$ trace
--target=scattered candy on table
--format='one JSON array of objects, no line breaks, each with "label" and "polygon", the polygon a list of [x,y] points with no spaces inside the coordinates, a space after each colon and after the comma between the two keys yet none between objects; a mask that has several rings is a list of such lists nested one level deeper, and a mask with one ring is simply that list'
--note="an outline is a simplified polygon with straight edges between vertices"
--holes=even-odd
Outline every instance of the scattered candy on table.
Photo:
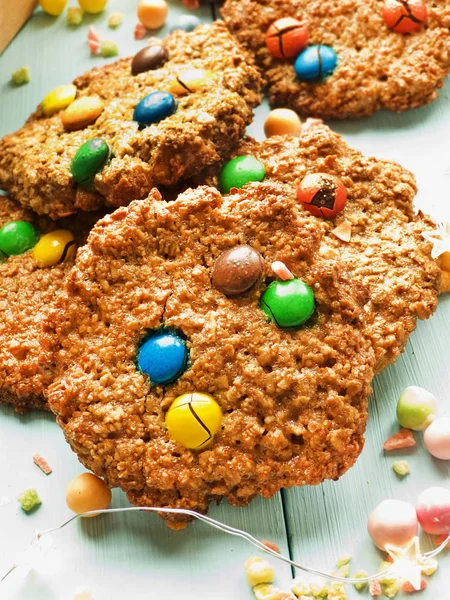
[{"label": "scattered candy on table", "polygon": [[102,170],[111,157],[111,150],[106,141],[100,138],[93,138],[83,144],[78,150],[71,162],[71,173],[75,181],[82,185],[87,185],[92,182],[96,174]]},{"label": "scattered candy on table", "polygon": [[139,40],[144,39],[148,32],[146,27],[140,23],[138,23],[135,27],[134,32],[134,36],[135,40]]},{"label": "scattered candy on table", "polygon": [[97,53],[100,48],[101,40],[101,35],[99,31],[92,25],[91,25],[88,30],[87,38],[89,47],[92,54]]},{"label": "scattered candy on table", "polygon": [[42,9],[48,14],[52,16],[59,16],[63,11],[67,3],[67,0],[39,0],[39,3]]},{"label": "scattered candy on table", "polygon": [[306,48],[308,41],[308,29],[304,24],[296,19],[289,17],[276,20],[268,29],[265,38],[266,45],[270,53],[276,58],[293,58],[299,55],[301,51]]},{"label": "scattered candy on table", "polygon": [[241,294],[246,292],[254,286],[262,277],[264,273],[264,260],[260,253],[249,245],[239,245],[225,251],[219,256],[215,262],[212,273],[212,282],[215,288],[224,294],[230,296]]},{"label": "scattered candy on table", "polygon": [[333,73],[337,65],[337,55],[334,49],[325,45],[313,45],[305,49],[296,59],[294,65],[295,72],[298,79],[310,83],[317,83],[323,81]]},{"label": "scattered candy on table", "polygon": [[166,415],[165,421],[169,436],[187,448],[199,450],[204,448],[211,443],[216,433],[220,430],[222,419],[222,413],[219,406],[211,395],[203,393],[196,392],[192,393],[186,393],[176,398],[170,407]]},{"label": "scattered candy on table", "polygon": [[386,550],[386,544],[402,547],[407,544],[417,535],[418,529],[418,523],[416,511],[413,505],[403,501],[392,499],[388,499],[380,503],[372,512],[369,516],[367,527],[369,535],[376,546],[382,550]]},{"label": "scattered candy on table", "polygon": [[119,53],[119,48],[116,42],[111,40],[103,40],[100,44],[100,52],[103,57],[106,58],[117,56]]},{"label": "scattered candy on table", "polygon": [[382,596],[382,591],[381,584],[378,580],[374,580],[369,582],[369,592],[372,597]]},{"label": "scattered candy on table", "polygon": [[206,71],[203,69],[190,69],[180,73],[174,81],[172,81],[169,87],[169,91],[173,94],[182,95],[199,91],[210,85],[211,80],[214,74],[210,71]]},{"label": "scattered candy on table", "polygon": [[293,582],[291,588],[292,592],[298,597],[302,596],[303,595],[309,596],[310,592],[310,586],[308,582],[304,579],[301,577],[296,577]]},{"label": "scattered candy on table", "polygon": [[35,489],[28,489],[21,494],[17,499],[20,504],[22,509],[27,512],[31,511],[34,508],[42,503],[40,497]]},{"label": "scattered candy on table", "polygon": [[40,454],[37,453],[33,455],[33,461],[41,470],[45,475],[48,475],[52,473],[52,470],[48,463]]},{"label": "scattered candy on table", "polygon": [[321,173],[314,173],[306,176],[299,185],[297,191],[297,196],[299,201],[305,209],[315,216],[328,218],[336,216],[345,208],[347,200],[347,194],[346,189],[341,180],[331,174]]},{"label": "scattered candy on table", "polygon": [[[78,514],[95,510],[101,510],[106,509],[110,506],[112,498],[111,490],[102,479],[91,473],[86,472],[74,478],[68,485],[66,489],[66,502],[69,509]],[[87,515],[87,518],[96,517],[98,514]]]},{"label": "scattered candy on table", "polygon": [[427,583],[425,579],[421,579],[420,583],[420,587],[419,590],[416,589],[410,582],[406,582],[402,585],[401,590],[402,592],[411,593],[415,593],[415,592],[419,591],[423,591],[427,587]]},{"label": "scattered candy on table", "polygon": [[84,12],[80,7],[69,7],[67,10],[66,17],[66,21],[68,25],[73,26],[79,26],[83,20]]},{"label": "scattered candy on table", "polygon": [[403,427],[418,431],[426,429],[434,419],[435,420],[438,407],[437,400],[431,393],[424,389],[417,386],[411,386],[406,388],[398,400],[396,413],[399,424]]},{"label": "scattered candy on table", "polygon": [[408,33],[420,30],[427,21],[427,8],[424,0],[385,0],[382,13],[384,21],[388,27],[397,33]]},{"label": "scattered candy on table", "polygon": [[282,600],[280,591],[271,584],[258,584],[253,588],[253,592],[256,600]]},{"label": "scattered candy on table", "polygon": [[350,242],[352,234],[352,224],[348,221],[344,221],[330,232],[342,241],[346,242],[346,243]]},{"label": "scattered candy on table", "polygon": [[201,21],[196,15],[183,14],[178,17],[175,21],[174,25],[170,26],[170,32],[178,30],[182,30],[186,32],[190,32],[194,30],[197,26],[201,25]]},{"label": "scattered candy on table", "polygon": [[265,176],[265,169],[262,163],[252,156],[239,156],[229,161],[222,169],[219,175],[219,189],[224,194],[229,194],[232,188],[240,189],[250,182],[259,182],[263,180]]},{"label": "scattered candy on table", "polygon": [[438,535],[444,534],[449,536],[450,532],[450,489],[434,486],[423,491],[420,495],[417,502],[416,507],[418,519],[422,529],[428,533]]},{"label": "scattered candy on table", "polygon": [[30,223],[23,221],[13,221],[4,225],[0,230],[0,251],[4,253],[7,256],[13,256],[22,254],[33,248],[39,239],[39,235],[35,227]]},{"label": "scattered candy on table", "polygon": [[151,30],[158,29],[164,25],[168,14],[168,7],[165,0],[140,0],[137,9],[137,17],[144,27]]},{"label": "scattered candy on table", "polygon": [[108,19],[108,26],[113,29],[114,29],[118,27],[122,24],[124,16],[123,13],[119,12],[114,12],[116,13],[112,13]]},{"label": "scattered candy on table", "polygon": [[137,122],[141,128],[155,124],[175,113],[177,109],[177,103],[173,95],[168,92],[160,91],[155,91],[146,96],[135,108],[133,119]]},{"label": "scattered candy on table", "polygon": [[17,86],[23,85],[28,83],[31,81],[30,70],[29,66],[25,66],[20,68],[11,74],[11,81]]},{"label": "scattered candy on table", "polygon": [[163,66],[168,61],[169,57],[168,52],[165,47],[158,45],[150,45],[139,51],[133,58],[131,65],[131,70],[133,75],[157,69]]},{"label": "scattered candy on table", "polygon": [[410,470],[408,462],[405,460],[398,460],[400,461],[395,461],[392,465],[392,467],[395,473],[402,477],[407,475],[410,474]]},{"label": "scattered candy on table", "polygon": [[178,335],[174,332],[165,330],[152,333],[143,343],[139,350],[137,360],[139,369],[144,373],[148,375],[152,384],[164,385],[174,382],[186,370],[188,359],[188,352],[185,341]]},{"label": "scattered candy on table", "polygon": [[76,251],[76,243],[73,235],[69,230],[60,229],[46,234],[40,238],[33,250],[33,256],[41,267],[48,267],[74,259]]},{"label": "scattered candy on table", "polygon": [[278,545],[273,542],[266,540],[262,540],[261,543],[268,548],[278,553],[280,553],[280,549]]},{"label": "scattered candy on table", "polygon": [[91,14],[95,14],[99,13],[103,11],[107,4],[108,0],[78,0],[80,7],[86,12]]},{"label": "scattered candy on table", "polygon": [[[362,579],[368,577],[369,574],[365,571],[363,570],[359,570],[352,575],[352,578],[358,579]],[[368,583],[364,581],[360,583],[353,583],[353,587],[354,586],[356,590],[360,591],[366,587]]]},{"label": "scattered candy on table", "polygon": [[260,584],[267,583],[271,583],[274,581],[275,575],[274,569],[270,563],[264,558],[252,556],[244,563],[244,567],[246,574],[247,581],[252,587]]},{"label": "scattered candy on table", "polygon": [[426,430],[424,434],[424,444],[428,451],[436,458],[443,460],[450,460],[450,417],[441,417],[433,421]]},{"label": "scattered candy on table", "polygon": [[314,296],[310,287],[298,278],[286,281],[274,281],[270,284],[261,297],[260,302],[260,307],[266,314],[270,321],[274,322],[279,328],[300,326],[308,320],[314,311]]},{"label": "scattered candy on table", "polygon": [[407,429],[402,428],[399,432],[393,435],[386,440],[383,445],[383,450],[389,451],[411,447],[415,447],[416,442],[411,431]]},{"label": "scattered candy on table", "polygon": [[62,110],[66,109],[75,99],[77,92],[76,86],[69,84],[67,85],[62,85],[55,88],[46,96],[42,102],[42,109],[45,115],[49,117]]},{"label": "scattered candy on table", "polygon": [[64,128],[69,131],[73,131],[82,129],[93,123],[100,115],[103,111],[104,107],[102,100],[96,96],[82,96],[74,101],[62,114],[61,117]]},{"label": "scattered candy on table", "polygon": [[264,132],[267,138],[277,135],[289,135],[297,137],[300,136],[302,127],[300,119],[296,112],[290,109],[278,108],[280,109],[275,109],[270,112],[264,124]]}]

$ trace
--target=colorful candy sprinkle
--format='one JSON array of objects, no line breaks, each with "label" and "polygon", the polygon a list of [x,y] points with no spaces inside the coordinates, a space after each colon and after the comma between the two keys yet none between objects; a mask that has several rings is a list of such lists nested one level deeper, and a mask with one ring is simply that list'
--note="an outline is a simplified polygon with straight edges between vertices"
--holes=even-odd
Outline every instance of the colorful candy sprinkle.
[{"label": "colorful candy sprinkle", "polygon": [[100,52],[103,57],[106,58],[117,56],[119,53],[119,49],[118,45],[115,41],[109,40],[103,40],[100,45]]},{"label": "colorful candy sprinkle", "polygon": [[34,508],[42,503],[36,490],[34,489],[28,489],[21,494],[18,498],[20,504],[22,509],[27,512],[31,511]]},{"label": "colorful candy sprinkle", "polygon": [[273,582],[275,577],[275,571],[271,564],[265,559],[256,556],[252,556],[244,563],[244,567],[246,574],[247,581],[252,587],[260,584],[269,583],[269,584]]},{"label": "colorful candy sprinkle", "polygon": [[276,261],[271,264],[271,268],[277,277],[283,281],[294,279],[294,275],[282,261]]},{"label": "colorful candy sprinkle", "polygon": [[52,470],[48,463],[40,454],[37,453],[33,455],[33,461],[41,470],[44,474],[48,475],[52,473]]},{"label": "colorful candy sprinkle", "polygon": [[192,393],[186,393],[176,398],[170,407],[166,415],[165,422],[170,437],[187,448],[199,450],[203,449],[211,443],[216,433],[220,430],[222,419],[222,413],[219,406],[212,396],[203,393],[196,392]]},{"label": "colorful candy sprinkle", "polygon": [[83,20],[84,12],[80,7],[68,7],[66,15],[66,21],[68,25],[73,26],[79,26]]},{"label": "colorful candy sprinkle", "polygon": [[28,83],[31,81],[30,70],[29,66],[25,66],[20,68],[11,74],[11,81],[17,86],[23,85]]},{"label": "colorful candy sprinkle", "polygon": [[134,32],[134,36],[135,40],[139,40],[144,39],[148,32],[146,27],[140,23],[137,23],[135,27]]},{"label": "colorful candy sprinkle", "polygon": [[405,428],[402,428],[399,432],[390,437],[384,442],[383,447],[384,450],[389,451],[411,447],[415,447],[416,442],[413,436],[412,432]]},{"label": "colorful candy sprinkle", "polygon": [[114,29],[120,26],[123,21],[124,15],[120,12],[116,12],[111,14],[108,20],[108,26],[113,29]]}]

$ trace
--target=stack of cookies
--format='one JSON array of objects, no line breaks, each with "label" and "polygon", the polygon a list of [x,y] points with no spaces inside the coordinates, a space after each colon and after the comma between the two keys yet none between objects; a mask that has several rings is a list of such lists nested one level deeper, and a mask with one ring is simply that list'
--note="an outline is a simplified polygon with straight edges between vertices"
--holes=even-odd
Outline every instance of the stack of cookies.
[{"label": "stack of cookies", "polygon": [[[415,177],[396,163],[362,156],[319,120],[306,121],[299,136],[272,136],[261,144],[244,136],[266,83],[273,106],[288,106],[310,117],[358,117],[383,107],[401,111],[432,100],[448,70],[450,11],[433,2],[427,13],[400,15],[405,31],[389,22],[381,1],[319,2],[272,0],[227,0],[223,9],[225,21],[197,27],[192,33],[176,32],[129,58],[90,72],[51,92],[19,131],[0,141],[0,185],[11,195],[0,197],[0,300],[4,316],[0,325],[0,399],[21,411],[31,407],[51,409],[81,462],[113,487],[121,487],[134,505],[206,510],[212,500],[245,506],[257,493],[268,498],[285,486],[320,484],[324,479],[337,479],[353,465],[362,450],[373,376],[398,358],[418,320],[428,318],[436,309],[442,270],[423,234],[436,228],[430,218],[414,211]],[[374,52],[380,45],[397,56],[395,65]],[[184,517],[169,517],[171,527],[184,527]]]}]

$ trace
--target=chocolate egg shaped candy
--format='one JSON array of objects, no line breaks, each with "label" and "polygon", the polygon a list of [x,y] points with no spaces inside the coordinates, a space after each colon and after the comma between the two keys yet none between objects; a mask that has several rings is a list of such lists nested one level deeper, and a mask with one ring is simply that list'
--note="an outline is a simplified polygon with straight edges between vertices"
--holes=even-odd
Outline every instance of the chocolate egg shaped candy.
[{"label": "chocolate egg shaped candy", "polygon": [[222,253],[218,258],[215,263],[212,274],[212,283],[216,289],[228,296],[232,296],[244,293],[254,286],[260,279],[264,273],[264,260],[259,252],[248,245],[238,245]]},{"label": "chocolate egg shaped candy", "polygon": [[162,67],[169,59],[168,51],[163,46],[154,44],[146,47],[139,51],[134,57],[131,64],[131,70],[133,75],[136,75],[140,73],[158,69]]}]

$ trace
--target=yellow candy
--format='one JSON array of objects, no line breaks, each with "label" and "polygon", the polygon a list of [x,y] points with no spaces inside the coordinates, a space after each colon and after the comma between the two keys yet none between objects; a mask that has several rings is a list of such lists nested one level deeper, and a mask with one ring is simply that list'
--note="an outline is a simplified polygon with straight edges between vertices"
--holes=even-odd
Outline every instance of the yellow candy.
[{"label": "yellow candy", "polygon": [[184,394],[175,399],[167,412],[165,422],[170,436],[184,446],[191,449],[204,449],[212,440],[214,436],[219,430],[221,425],[222,417],[221,409],[214,399],[210,395],[196,392]]},{"label": "yellow candy", "polygon": [[99,13],[99,12],[103,11],[106,5],[108,0],[77,0],[81,8],[88,13],[93,14]]},{"label": "yellow candy", "polygon": [[53,16],[57,16],[62,13],[67,3],[67,0],[39,0],[40,5],[45,12]]},{"label": "yellow candy", "polygon": [[74,101],[62,114],[62,122],[66,130],[72,131],[84,128],[95,121],[103,111],[104,106],[102,101],[97,96],[84,96]]},{"label": "yellow candy", "polygon": [[214,74],[210,71],[206,71],[203,69],[190,69],[180,73],[176,80],[172,81],[169,88],[170,93],[178,95],[184,95],[190,93],[199,91],[208,85]]},{"label": "yellow candy", "polygon": [[289,109],[279,108],[281,109],[275,109],[270,112],[264,124],[264,130],[266,137],[271,137],[277,135],[288,135],[298,137],[301,132],[301,120],[295,112]]},{"label": "yellow candy", "polygon": [[46,116],[51,116],[57,112],[66,108],[75,100],[77,89],[75,85],[63,85],[55,88],[45,97],[42,103],[42,107],[43,111]]},{"label": "yellow candy", "polygon": [[60,229],[49,233],[41,237],[39,241],[35,246],[33,250],[33,257],[41,267],[50,267],[65,261],[74,259],[76,251],[76,245],[73,234],[67,230]]}]

